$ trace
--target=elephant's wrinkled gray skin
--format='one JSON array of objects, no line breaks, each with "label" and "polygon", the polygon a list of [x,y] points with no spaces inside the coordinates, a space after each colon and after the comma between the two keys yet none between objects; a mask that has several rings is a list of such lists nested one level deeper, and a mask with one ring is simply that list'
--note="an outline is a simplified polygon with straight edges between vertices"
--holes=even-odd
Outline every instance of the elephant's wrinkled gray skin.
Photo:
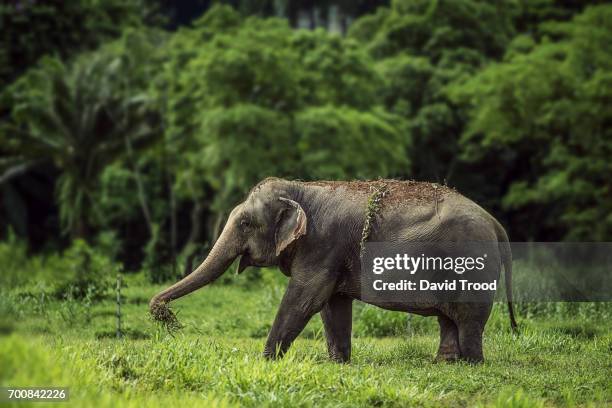
[{"label": "elephant's wrinkled gray skin", "polygon": [[[337,361],[349,361],[351,350],[352,301],[360,297],[360,247],[367,203],[373,188],[384,183],[389,189],[373,222],[369,240],[393,242],[428,241],[484,241],[497,243],[494,251],[489,256],[490,263],[498,266],[493,275],[499,278],[502,262],[506,271],[506,289],[510,300],[511,257],[507,235],[499,223],[481,207],[449,188],[433,184],[387,180],[368,182],[300,182],[277,179],[266,179],[253,188],[246,199],[232,211],[220,236],[206,259],[196,270],[179,282],[158,294],[150,302],[151,307],[177,299],[215,280],[240,256],[239,273],[247,266],[277,266],[290,280],[266,343],[264,355],[270,359],[283,355],[314,314],[320,312],[324,324],[330,357]],[[403,303],[379,305],[388,309],[405,311],[438,318],[441,338],[436,360],[453,360],[482,361],[482,333],[491,311],[492,301],[487,303],[434,303]],[[516,325],[509,301],[512,327]]]}]

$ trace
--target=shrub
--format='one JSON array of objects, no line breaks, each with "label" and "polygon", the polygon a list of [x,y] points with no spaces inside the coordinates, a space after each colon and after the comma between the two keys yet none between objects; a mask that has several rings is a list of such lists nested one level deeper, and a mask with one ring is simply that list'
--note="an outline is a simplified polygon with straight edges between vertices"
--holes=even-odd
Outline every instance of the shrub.
[{"label": "shrub", "polygon": [[381,337],[408,334],[408,318],[406,313],[392,312],[375,307],[366,305],[361,310],[355,323],[355,334],[359,336]]},{"label": "shrub", "polygon": [[[50,266],[55,270],[55,274],[58,275],[57,282],[54,286],[54,293],[57,297],[66,298],[82,299],[86,297],[93,299],[101,299],[112,286],[113,278],[120,269],[119,265],[115,263],[108,257],[95,250],[82,240],[75,240],[70,248],[65,252],[61,258],[55,258],[54,265]],[[61,271],[56,270],[61,267]]]},{"label": "shrub", "polygon": [[0,287],[13,287],[21,284],[28,280],[29,276],[24,269],[24,265],[28,263],[27,248],[25,241],[18,240],[13,232],[9,229],[8,240],[0,242]]},{"label": "shrub", "polygon": [[153,224],[152,236],[146,245],[144,250],[145,256],[142,267],[149,282],[156,284],[174,280],[178,277],[172,262],[167,261],[172,258],[168,252],[169,248],[164,241],[160,230],[160,226],[157,223]]}]

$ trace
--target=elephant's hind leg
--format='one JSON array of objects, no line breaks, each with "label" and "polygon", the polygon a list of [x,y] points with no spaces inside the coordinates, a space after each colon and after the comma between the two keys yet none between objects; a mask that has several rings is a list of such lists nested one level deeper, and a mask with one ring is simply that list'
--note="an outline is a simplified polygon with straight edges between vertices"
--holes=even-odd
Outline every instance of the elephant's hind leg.
[{"label": "elephant's hind leg", "polygon": [[467,322],[460,322],[458,326],[459,338],[459,342],[461,353],[461,359],[473,363],[479,363],[484,361],[482,339],[484,328],[484,324],[477,321],[469,321]]},{"label": "elephant's hind leg", "polygon": [[352,299],[339,294],[335,294],[328,301],[321,311],[322,320],[324,325],[330,359],[337,362],[346,362],[350,361],[351,347],[352,315]]},{"label": "elephant's hind leg", "polygon": [[458,328],[459,346],[462,360],[473,363],[479,363],[484,360],[483,353],[483,334],[485,326],[491,312],[492,307],[492,303],[463,303],[457,305],[455,311],[457,315],[454,320]]},{"label": "elephant's hind leg", "polygon": [[455,361],[459,359],[461,354],[460,352],[458,328],[452,320],[445,316],[438,316],[438,320],[440,328],[440,343],[436,358],[436,361]]}]

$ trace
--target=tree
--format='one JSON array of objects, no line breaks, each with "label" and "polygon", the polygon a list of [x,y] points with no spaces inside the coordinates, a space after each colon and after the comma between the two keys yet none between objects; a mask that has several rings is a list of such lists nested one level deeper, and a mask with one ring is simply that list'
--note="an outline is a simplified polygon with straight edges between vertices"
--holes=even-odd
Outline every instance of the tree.
[{"label": "tree", "polygon": [[513,21],[517,31],[524,33],[538,39],[543,35],[550,35],[545,29],[541,32],[540,27],[545,26],[548,21],[569,21],[576,15],[582,12],[587,6],[605,3],[605,0],[585,0],[577,1],[555,0],[519,0],[513,3],[514,13]]},{"label": "tree", "polygon": [[[142,77],[142,60],[134,61],[140,57],[153,54],[154,44],[146,44],[138,33],[131,32],[125,35],[121,42],[91,54],[86,54],[70,65],[54,57],[45,57],[39,65],[26,73],[8,89],[6,105],[11,107],[11,120],[4,123],[0,136],[5,147],[25,162],[50,161],[61,173],[56,188],[61,220],[66,230],[76,237],[88,238],[88,229],[95,218],[102,215],[96,213],[96,203],[92,198],[98,184],[99,176],[106,165],[121,155],[151,143],[159,133],[159,115],[152,100],[139,87],[147,80]],[[147,50],[137,48],[148,46]]]},{"label": "tree", "polygon": [[523,233],[522,239],[548,239],[609,240],[612,236],[612,185],[608,176],[612,171],[609,159],[612,154],[612,112],[610,108],[612,99],[612,6],[589,7],[569,23],[547,24],[561,40],[557,42],[543,41],[524,53],[513,53],[506,61],[489,67],[470,81],[454,90],[457,103],[469,102],[472,107],[469,124],[462,137],[466,160],[486,162],[491,157],[497,157],[496,178],[506,187],[503,205],[512,214],[514,227]]},{"label": "tree", "polygon": [[381,109],[365,112],[350,108],[328,105],[321,107],[312,107],[299,112],[296,117],[295,124],[299,169],[299,176],[308,179],[330,179],[335,180],[347,178],[370,179],[395,176],[405,173],[410,161],[403,152],[408,142],[406,124],[400,117],[388,113]]},{"label": "tree", "polygon": [[501,57],[513,33],[510,2],[502,2],[496,4],[471,0],[449,1],[445,0],[433,1],[394,0],[389,8],[379,8],[375,14],[365,16],[355,22],[349,30],[349,36],[364,42],[371,55],[375,58],[377,71],[384,82],[376,91],[383,96],[386,109],[408,120],[412,140],[407,151],[411,164],[404,174],[419,179],[448,183],[460,187],[473,186],[472,179],[462,167],[459,157],[460,147],[458,142],[464,123],[460,109],[447,97],[447,90],[453,83],[460,82],[473,75],[490,61]]},{"label": "tree", "polygon": [[[243,17],[227,6],[216,6],[194,24],[194,28],[181,30],[168,41],[168,60],[159,88],[167,92],[169,112],[166,139],[176,155],[174,171],[176,191],[180,199],[193,201],[193,212],[207,208],[214,213],[213,232],[223,217],[257,181],[269,176],[309,179],[324,177],[335,178],[375,178],[400,174],[409,164],[401,150],[410,139],[404,120],[381,109],[382,99],[376,93],[382,82],[371,58],[357,41],[318,30],[294,30],[282,19],[273,18]],[[334,162],[322,164],[322,156],[328,157]],[[379,157],[373,158],[371,152],[379,153]]]},{"label": "tree", "polygon": [[125,27],[135,27],[141,25],[144,9],[140,1],[134,0],[127,1],[121,0],[75,0],[71,1],[47,0],[43,2],[33,1],[8,1],[0,5],[0,19],[2,30],[0,45],[0,88],[11,82],[45,55],[57,56],[62,59],[66,59],[80,52],[94,49],[105,41],[119,37]]}]

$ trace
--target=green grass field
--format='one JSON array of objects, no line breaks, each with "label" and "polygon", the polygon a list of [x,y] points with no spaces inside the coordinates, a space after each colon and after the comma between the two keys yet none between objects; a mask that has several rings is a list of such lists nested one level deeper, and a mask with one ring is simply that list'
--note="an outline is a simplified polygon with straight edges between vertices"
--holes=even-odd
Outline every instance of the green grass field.
[{"label": "green grass field", "polygon": [[485,364],[474,366],[462,363],[432,363],[438,339],[436,319],[387,312],[355,302],[353,356],[350,365],[328,362],[323,330],[318,316],[311,322],[283,360],[270,363],[261,357],[264,341],[283,292],[284,281],[266,271],[261,281],[251,282],[245,273],[229,283],[217,283],[176,302],[175,307],[185,328],[172,337],[149,320],[147,313],[148,298],[163,287],[146,284],[142,275],[129,276],[124,290],[123,321],[125,337],[115,339],[115,302],[112,295],[97,303],[54,300],[35,287],[6,290],[1,294],[0,380],[3,386],[66,386],[70,388],[70,406],[156,406],[489,406],[512,407],[549,406],[604,406],[612,404],[612,336],[609,304],[587,309],[581,306],[557,305],[558,312],[532,317],[522,315],[519,323],[523,331],[518,337],[510,334],[505,306],[497,303],[485,336]]}]

